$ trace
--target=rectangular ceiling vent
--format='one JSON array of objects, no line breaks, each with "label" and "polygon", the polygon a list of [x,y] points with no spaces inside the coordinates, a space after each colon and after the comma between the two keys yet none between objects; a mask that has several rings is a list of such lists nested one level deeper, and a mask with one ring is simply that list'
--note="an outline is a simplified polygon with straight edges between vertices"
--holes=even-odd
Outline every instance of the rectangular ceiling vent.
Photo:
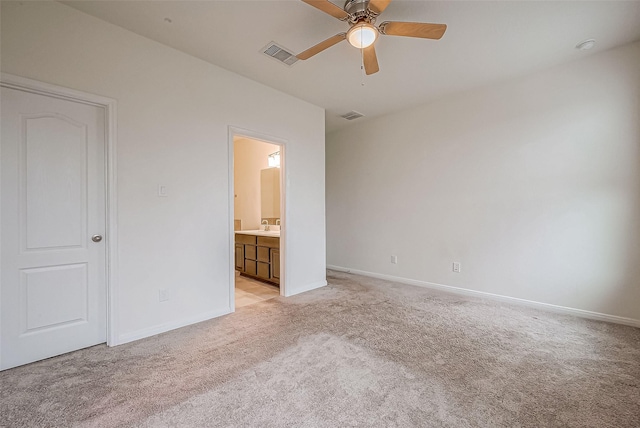
[{"label": "rectangular ceiling vent", "polygon": [[290,66],[297,62],[298,58],[287,49],[279,45],[274,42],[270,42],[269,44],[262,49],[262,53],[283,63]]},{"label": "rectangular ceiling vent", "polygon": [[347,120],[352,120],[360,118],[364,116],[363,114],[355,111],[351,111],[351,112],[345,114],[341,116],[339,116]]}]

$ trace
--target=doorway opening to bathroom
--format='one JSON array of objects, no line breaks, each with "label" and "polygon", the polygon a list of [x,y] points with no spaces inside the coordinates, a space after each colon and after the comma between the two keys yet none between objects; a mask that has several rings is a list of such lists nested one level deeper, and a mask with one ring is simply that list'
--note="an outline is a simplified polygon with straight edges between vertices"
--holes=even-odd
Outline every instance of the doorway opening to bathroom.
[{"label": "doorway opening to bathroom", "polygon": [[233,224],[231,228],[231,263],[230,306],[232,311],[237,308],[265,301],[285,294],[284,261],[285,208],[284,163],[284,142],[276,142],[271,138],[265,138],[256,134],[233,130],[230,134],[230,194],[232,198],[230,205],[231,217]]}]

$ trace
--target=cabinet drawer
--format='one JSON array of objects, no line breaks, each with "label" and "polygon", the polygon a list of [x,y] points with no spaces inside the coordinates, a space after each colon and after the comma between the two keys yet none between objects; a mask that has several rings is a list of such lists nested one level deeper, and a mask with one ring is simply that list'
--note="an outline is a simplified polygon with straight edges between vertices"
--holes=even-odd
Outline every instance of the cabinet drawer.
[{"label": "cabinet drawer", "polygon": [[257,244],[260,246],[274,248],[279,248],[279,238],[277,237],[270,237],[258,236],[257,239]]},{"label": "cabinet drawer", "polygon": [[269,263],[270,261],[270,249],[266,247],[257,247],[257,260],[261,262]]},{"label": "cabinet drawer", "polygon": [[244,251],[246,260],[247,259],[256,260],[256,246],[252,245],[245,245],[245,249]]},{"label": "cabinet drawer", "polygon": [[257,263],[255,260],[251,260],[245,259],[245,272],[248,274],[256,275],[257,273]]},{"label": "cabinet drawer", "polygon": [[257,262],[257,276],[264,279],[269,279],[270,277],[270,267],[268,263]]},{"label": "cabinet drawer", "polygon": [[235,234],[235,242],[241,244],[256,244],[256,237],[257,236],[253,235]]}]

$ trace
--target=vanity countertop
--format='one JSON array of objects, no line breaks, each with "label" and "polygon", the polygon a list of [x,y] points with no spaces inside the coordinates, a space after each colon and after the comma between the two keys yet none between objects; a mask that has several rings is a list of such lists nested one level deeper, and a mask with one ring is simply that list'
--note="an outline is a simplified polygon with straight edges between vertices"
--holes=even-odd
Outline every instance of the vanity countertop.
[{"label": "vanity countertop", "polygon": [[245,230],[235,231],[236,234],[254,235],[258,236],[279,237],[280,237],[280,231],[266,231],[261,229],[259,230]]}]

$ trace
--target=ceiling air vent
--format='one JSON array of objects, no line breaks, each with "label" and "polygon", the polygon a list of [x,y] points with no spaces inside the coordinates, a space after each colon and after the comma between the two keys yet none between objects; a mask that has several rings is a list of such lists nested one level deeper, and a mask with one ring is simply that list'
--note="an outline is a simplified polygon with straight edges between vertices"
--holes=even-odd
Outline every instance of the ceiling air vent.
[{"label": "ceiling air vent", "polygon": [[279,45],[274,42],[271,42],[261,50],[264,54],[281,62],[289,66],[293,65],[298,59],[298,58],[287,49]]},{"label": "ceiling air vent", "polygon": [[352,120],[357,119],[364,116],[363,114],[355,111],[352,111],[350,112],[340,116],[341,117],[347,120]]}]

